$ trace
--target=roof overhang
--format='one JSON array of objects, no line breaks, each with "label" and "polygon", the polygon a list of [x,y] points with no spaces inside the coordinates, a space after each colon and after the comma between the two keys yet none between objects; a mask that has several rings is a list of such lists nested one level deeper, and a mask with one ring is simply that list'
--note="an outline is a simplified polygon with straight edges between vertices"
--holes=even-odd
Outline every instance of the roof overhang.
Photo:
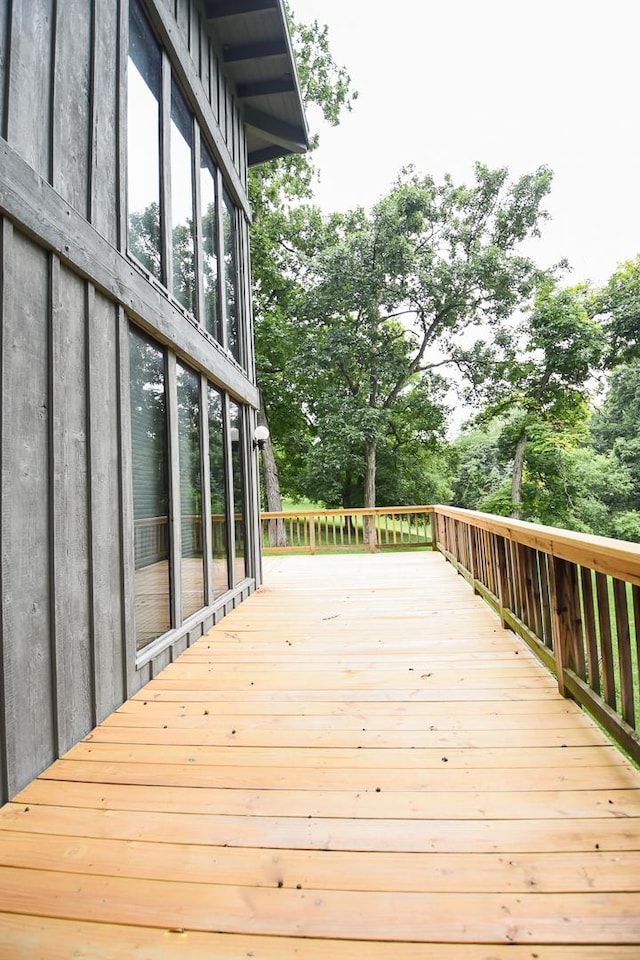
[{"label": "roof overhang", "polygon": [[248,159],[250,165],[294,153],[306,152],[309,145],[309,136],[283,0],[205,0],[206,15],[221,45],[225,72],[234,85],[237,99],[242,108],[246,127]]}]

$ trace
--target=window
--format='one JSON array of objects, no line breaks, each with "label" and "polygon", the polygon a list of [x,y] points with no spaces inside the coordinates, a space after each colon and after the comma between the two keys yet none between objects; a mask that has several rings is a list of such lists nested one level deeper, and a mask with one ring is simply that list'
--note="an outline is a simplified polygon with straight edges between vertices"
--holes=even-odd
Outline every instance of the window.
[{"label": "window", "polygon": [[[194,115],[172,72],[168,59],[155,38],[138,0],[130,0],[129,34],[127,146],[128,204],[128,252],[157,279],[166,285],[177,301],[239,362],[244,362],[242,324],[246,292],[239,278],[238,211],[228,191],[220,186],[220,175],[194,119]],[[199,210],[196,204],[196,182],[200,191]],[[170,96],[163,96],[163,90],[170,90]],[[199,240],[196,253],[196,233]]]},{"label": "window", "polygon": [[161,52],[137,3],[130,4],[128,80],[127,90],[128,162],[127,172],[128,206],[128,250],[157,279],[162,280],[160,173],[160,144]]},{"label": "window", "polygon": [[225,315],[226,346],[237,360],[239,359],[238,315],[237,306],[237,266],[235,209],[226,191],[223,191],[222,218],[223,258],[223,292]]},{"label": "window", "polygon": [[200,381],[197,374],[178,363],[176,368],[180,489],[181,551],[181,619],[185,620],[205,605],[204,583],[203,531],[202,514],[202,480],[200,394]]},{"label": "window", "polygon": [[218,297],[218,225],[217,202],[217,171],[208,151],[203,146],[201,152],[200,176],[201,218],[202,226],[202,268],[204,303],[204,327],[218,342],[222,342]]},{"label": "window", "polygon": [[234,584],[236,585],[247,576],[246,559],[246,539],[244,465],[243,449],[244,445],[244,437],[242,411],[236,404],[230,402],[230,421],[232,465],[234,508],[234,527],[235,549]]},{"label": "window", "polygon": [[172,85],[170,138],[171,148],[171,206],[173,295],[185,308],[195,315],[196,311],[196,280],[194,254],[192,158],[193,119],[180,91],[174,81]]},{"label": "window", "polygon": [[224,440],[224,425],[222,395],[212,386],[208,386],[208,393],[210,495],[211,501],[213,593],[215,599],[229,589],[227,505],[226,462]]},{"label": "window", "polygon": [[130,333],[130,391],[134,528],[135,592],[135,634],[137,650],[168,630],[171,626],[170,597],[169,466],[164,352],[132,327]]}]

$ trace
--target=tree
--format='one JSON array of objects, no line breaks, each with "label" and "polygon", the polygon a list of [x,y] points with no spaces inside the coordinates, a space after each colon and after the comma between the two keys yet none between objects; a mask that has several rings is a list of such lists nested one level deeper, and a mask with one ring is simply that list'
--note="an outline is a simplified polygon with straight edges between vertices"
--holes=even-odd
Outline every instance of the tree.
[{"label": "tree", "polygon": [[[297,206],[311,199],[313,179],[317,175],[311,154],[319,142],[314,136],[307,155],[293,154],[252,169],[249,178],[249,194],[253,215],[251,235],[252,280],[256,346],[256,362],[261,401],[259,420],[269,427],[272,436],[265,446],[263,457],[265,494],[268,510],[281,510],[277,452],[280,440],[290,440],[305,428],[304,418],[296,409],[296,399],[290,395],[291,384],[287,382],[291,335],[288,323],[299,290],[297,262],[304,255],[306,241],[302,224],[306,216],[300,217]],[[345,68],[337,65],[331,54],[327,27],[314,22],[310,24],[296,23],[288,9],[288,16],[302,93],[306,107],[317,106],[326,122],[336,126],[357,97]],[[284,537],[284,527],[276,525],[269,535],[280,540]]]},{"label": "tree", "polygon": [[499,489],[510,488],[510,477],[508,465],[499,448],[499,440],[505,425],[504,419],[495,418],[485,422],[466,424],[458,437],[452,442],[452,453],[453,469],[451,502],[456,506],[468,509],[482,510],[487,499]]},{"label": "tree", "polygon": [[524,496],[527,447],[531,447],[529,462],[530,472],[547,477],[547,491],[554,477],[563,478],[562,458],[565,453],[578,445],[586,435],[586,429],[590,378],[601,363],[604,347],[604,337],[600,325],[589,316],[585,304],[587,293],[586,288],[558,289],[553,281],[546,279],[539,285],[532,311],[507,336],[503,330],[496,341],[502,351],[502,358],[495,363],[493,375],[485,384],[485,394],[489,401],[480,418],[486,421],[508,414],[498,443],[510,450],[512,464],[511,487],[511,515],[519,519],[523,513],[540,515],[540,508],[535,506],[534,488],[529,484],[529,497]]},{"label": "tree", "polygon": [[625,262],[620,265],[603,288],[595,292],[589,301],[589,308],[592,315],[600,320],[606,333],[608,346],[606,358],[607,366],[611,368],[620,363],[640,357],[640,253],[636,258]]},{"label": "tree", "polygon": [[[527,442],[521,505],[528,520],[596,534],[628,537],[618,525],[621,504],[625,504],[631,485],[631,478],[627,469],[610,454],[598,454],[591,445],[589,435],[589,414],[585,407],[585,419],[569,430],[560,431],[553,425],[539,420],[533,424]],[[509,426],[517,423],[518,413],[477,425],[469,424],[454,442],[453,502],[457,505],[503,515],[512,513],[511,478],[514,445]],[[620,522],[632,523],[632,517]]]},{"label": "tree", "polygon": [[431,443],[445,422],[434,371],[448,364],[478,369],[463,341],[471,327],[498,327],[530,296],[541,275],[532,260],[518,251],[520,243],[537,232],[545,215],[540,204],[550,188],[551,174],[545,167],[510,183],[507,169],[491,170],[477,163],[472,187],[456,186],[449,176],[440,184],[409,169],[402,172],[389,194],[368,214],[361,209],[327,219],[317,254],[304,263],[304,297],[297,303],[295,361],[299,370],[299,384],[315,435],[321,442],[327,477],[338,465],[347,476],[359,472],[363,480],[363,505],[376,505],[376,457],[394,431],[394,414],[410,399],[420,406],[426,424],[439,423],[435,432],[427,430]]},{"label": "tree", "polygon": [[640,359],[617,368],[611,375],[608,389],[603,405],[595,411],[592,421],[592,436],[595,449],[599,453],[613,457],[617,464],[625,468],[631,478],[628,493],[624,500],[617,504],[618,511],[640,511]]}]

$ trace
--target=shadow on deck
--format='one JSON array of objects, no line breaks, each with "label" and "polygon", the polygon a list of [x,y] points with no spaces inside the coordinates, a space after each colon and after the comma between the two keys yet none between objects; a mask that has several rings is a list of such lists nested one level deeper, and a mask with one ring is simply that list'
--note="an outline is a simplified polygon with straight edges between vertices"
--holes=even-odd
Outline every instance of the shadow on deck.
[{"label": "shadow on deck", "polygon": [[501,628],[499,620],[437,553],[277,558],[266,560],[266,585],[0,811],[0,958],[34,960],[143,958],[377,960],[631,960],[640,956],[640,774],[573,702],[560,698],[555,681],[520,639]]}]

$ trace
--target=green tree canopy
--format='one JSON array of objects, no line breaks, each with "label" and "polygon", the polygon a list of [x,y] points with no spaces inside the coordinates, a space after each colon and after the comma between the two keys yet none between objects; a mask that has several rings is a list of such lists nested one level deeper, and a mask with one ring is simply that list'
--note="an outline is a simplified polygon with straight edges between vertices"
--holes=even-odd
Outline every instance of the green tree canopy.
[{"label": "green tree canopy", "polygon": [[[473,366],[465,340],[472,326],[495,329],[530,297],[541,276],[534,262],[520,251],[520,243],[536,233],[546,215],[540,206],[550,187],[551,174],[545,167],[512,183],[506,169],[492,170],[478,163],[473,186],[457,186],[448,176],[441,182],[404,169],[392,189],[369,213],[361,209],[323,219],[312,209],[304,214],[303,249],[287,275],[296,283],[295,301],[289,300],[285,339],[294,349],[288,360],[296,383],[292,390],[305,413],[311,438],[309,458],[324,463],[324,480],[336,489],[332,474],[337,470],[342,478],[343,500],[355,487],[359,502],[374,506],[377,452],[393,447],[402,421],[414,423],[413,449],[437,446],[446,425],[442,382],[435,372],[448,364]],[[408,419],[407,410],[419,411]]]},{"label": "green tree canopy", "polygon": [[[542,478],[548,496],[555,480],[563,481],[565,454],[579,445],[586,435],[590,379],[601,363],[605,343],[602,328],[590,317],[585,304],[589,292],[583,287],[559,289],[551,279],[545,279],[538,288],[533,306],[509,332],[502,330],[495,342],[502,354],[493,356],[492,376],[487,378],[483,387],[486,403],[480,419],[489,420],[507,415],[499,440],[512,463],[510,509],[505,511],[506,502],[501,502],[499,512],[509,512],[514,516],[542,516],[537,496]],[[546,506],[543,512],[548,516],[550,509]]]}]

